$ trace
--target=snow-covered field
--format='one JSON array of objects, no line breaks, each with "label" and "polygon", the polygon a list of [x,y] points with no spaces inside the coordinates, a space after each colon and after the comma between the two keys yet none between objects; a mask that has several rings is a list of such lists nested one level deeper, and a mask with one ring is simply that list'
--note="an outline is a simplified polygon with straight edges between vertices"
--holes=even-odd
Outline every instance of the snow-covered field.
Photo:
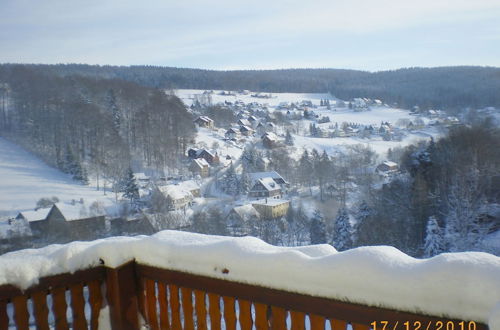
[{"label": "snow-covered field", "polygon": [[[245,103],[257,102],[262,104],[266,104],[269,106],[274,107],[283,102],[300,102],[304,100],[311,100],[314,105],[319,105],[321,100],[322,99],[335,100],[337,99],[328,93],[261,93],[264,94],[271,94],[271,98],[260,98],[250,96],[255,93],[253,91],[246,95],[241,94],[231,95],[219,95],[220,90],[215,90],[211,95],[212,103],[216,104],[217,103],[227,101],[233,102],[237,101],[241,101]],[[178,89],[173,92],[187,105],[190,106],[193,102],[195,95],[201,95],[205,90],[187,89]]]},{"label": "snow-covered field", "polygon": [[379,154],[382,159],[384,159],[388,149],[396,147],[403,147],[412,144],[414,144],[421,140],[428,140],[432,137],[436,138],[439,134],[439,132],[435,130],[426,130],[408,134],[402,141],[385,141],[380,137],[368,139],[364,139],[359,137],[335,138],[318,138],[293,135],[294,139],[294,144],[297,149],[297,153],[291,154],[294,158],[298,159],[304,149],[315,149],[321,151],[325,150],[329,155],[333,155],[338,151],[343,151],[345,147],[351,145],[362,144],[369,147]]},{"label": "snow-covered field", "polygon": [[430,259],[415,259],[392,247],[385,246],[361,247],[338,253],[332,246],[327,244],[297,247],[279,247],[270,245],[254,237],[244,237],[240,238],[205,235],[174,231],[163,231],[151,236],[117,237],[90,242],[74,242],[67,245],[52,245],[41,249],[12,252],[0,257],[0,285],[8,283],[24,288],[34,285],[39,277],[78,270],[98,265],[102,259],[108,267],[115,267],[134,259],[139,263],[239,282],[254,284],[288,291],[413,312],[489,323],[491,329],[499,329],[500,275],[500,258],[490,254],[478,252],[446,253]]},{"label": "snow-covered field", "polygon": [[94,188],[89,186],[85,186],[71,179],[71,177],[49,166],[30,153],[24,150],[20,147],[0,137],[0,216],[13,216],[22,211],[33,210],[38,200],[43,197],[50,197],[54,196],[58,197],[61,202],[69,202],[73,199],[77,200],[84,199],[86,206],[97,200],[109,209],[114,205],[114,195],[110,193],[103,197],[103,191],[98,191]]}]

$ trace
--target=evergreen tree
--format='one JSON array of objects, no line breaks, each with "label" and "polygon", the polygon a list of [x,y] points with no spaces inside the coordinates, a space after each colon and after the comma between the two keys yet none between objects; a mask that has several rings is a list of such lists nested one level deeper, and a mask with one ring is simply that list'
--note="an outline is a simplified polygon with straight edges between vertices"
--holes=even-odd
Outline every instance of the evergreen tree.
[{"label": "evergreen tree", "polygon": [[232,196],[236,196],[239,195],[240,191],[240,183],[238,179],[238,178],[233,165],[232,162],[230,166],[224,175],[221,180],[220,186],[223,191],[227,194]]},{"label": "evergreen tree", "polygon": [[73,179],[81,182],[86,185],[87,184],[89,183],[88,179],[87,172],[85,169],[79,162],[75,161],[72,167],[72,169]]},{"label": "evergreen tree", "polygon": [[326,230],[326,226],[324,221],[323,216],[319,210],[315,210],[313,217],[311,220],[309,231],[311,244],[322,244],[327,243]]},{"label": "evergreen tree", "polygon": [[353,244],[352,235],[352,229],[347,211],[345,208],[341,208],[338,212],[338,214],[335,220],[334,227],[334,231],[333,244],[335,248],[339,251],[346,250],[352,248]]},{"label": "evergreen tree", "polygon": [[425,241],[424,246],[424,257],[431,257],[443,252],[443,244],[444,242],[443,231],[439,225],[435,217],[431,216],[428,220],[427,225]]},{"label": "evergreen tree", "polygon": [[140,197],[139,194],[139,189],[136,183],[136,181],[133,172],[131,168],[129,168],[123,181],[122,190],[123,188],[123,197],[128,198],[130,201],[131,205],[136,205],[136,204]]},{"label": "evergreen tree", "polygon": [[69,145],[67,145],[66,148],[63,163],[62,161],[62,166],[61,170],[65,173],[70,174],[74,174],[75,172],[75,157]]},{"label": "evergreen tree", "polygon": [[289,130],[287,130],[286,133],[285,140],[285,144],[289,146],[293,146],[294,144],[294,140]]},{"label": "evergreen tree", "polygon": [[251,188],[251,179],[245,167],[243,167],[243,170],[241,176],[240,183],[239,181],[240,185],[239,189],[242,194],[247,194]]}]

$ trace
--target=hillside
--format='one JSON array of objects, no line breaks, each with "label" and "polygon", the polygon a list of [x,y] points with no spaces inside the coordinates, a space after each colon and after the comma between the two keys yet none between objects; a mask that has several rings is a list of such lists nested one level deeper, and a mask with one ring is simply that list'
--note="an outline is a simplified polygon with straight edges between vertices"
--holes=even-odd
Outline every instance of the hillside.
[{"label": "hillside", "polygon": [[36,203],[40,198],[56,196],[63,202],[69,202],[73,199],[80,200],[82,197],[87,205],[97,200],[101,202],[109,208],[113,205],[114,196],[111,192],[104,196],[102,191],[97,191],[94,187],[85,186],[74,180],[67,175],[54,168],[50,167],[30,153],[3,138],[0,138],[0,177],[2,178],[0,182],[0,216],[14,215],[18,212],[34,209]]}]

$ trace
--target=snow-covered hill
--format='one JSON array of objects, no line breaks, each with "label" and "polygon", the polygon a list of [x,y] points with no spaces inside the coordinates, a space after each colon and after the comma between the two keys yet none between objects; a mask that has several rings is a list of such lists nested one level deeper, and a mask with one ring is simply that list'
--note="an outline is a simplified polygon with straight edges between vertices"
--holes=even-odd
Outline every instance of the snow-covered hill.
[{"label": "snow-covered hill", "polygon": [[21,211],[33,210],[39,198],[57,196],[61,202],[84,199],[85,204],[89,205],[98,199],[108,209],[114,205],[114,194],[108,193],[105,197],[102,191],[97,191],[94,187],[85,186],[73,180],[67,175],[48,165],[20,147],[0,137],[0,216],[12,216]]}]

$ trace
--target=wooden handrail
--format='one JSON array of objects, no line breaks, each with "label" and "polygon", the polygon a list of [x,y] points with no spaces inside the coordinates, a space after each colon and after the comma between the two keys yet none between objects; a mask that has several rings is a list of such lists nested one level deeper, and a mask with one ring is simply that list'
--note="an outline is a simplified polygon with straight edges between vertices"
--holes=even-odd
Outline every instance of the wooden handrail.
[{"label": "wooden handrail", "polygon": [[[177,286],[219,295],[223,297],[231,297],[265,305],[322,317],[328,319],[341,320],[355,324],[369,325],[374,321],[387,321],[391,324],[398,322],[401,326],[405,322],[412,324],[416,321],[426,324],[435,324],[440,321],[445,324],[444,329],[446,329],[446,322],[453,322],[456,329],[461,329],[456,325],[464,320],[452,319],[422,315],[383,308],[345,302],[337,300],[312,296],[264,287],[203,276],[138,264],[137,273],[139,277],[163,283],[173,284]],[[476,329],[489,329],[485,324],[476,323]]]},{"label": "wooden handrail", "polygon": [[[284,329],[289,324],[294,329],[304,329],[305,322],[309,320],[312,329],[324,329],[325,322],[329,322],[334,329],[345,329],[348,323],[352,325],[354,330],[369,329],[372,322],[388,322],[391,327],[398,322],[398,329],[404,329],[403,324],[407,322],[412,325],[417,321],[423,323],[425,330],[427,324],[435,325],[441,322],[445,325],[442,329],[447,329],[446,324],[453,321],[454,329],[460,329],[460,320],[446,319],[317,297],[259,286],[144,265],[132,261],[116,268],[100,266],[70,274],[62,274],[41,278],[37,284],[25,290],[9,285],[0,285],[0,330],[14,323],[20,329],[27,329],[31,312],[38,329],[49,329],[49,314],[57,328],[67,328],[71,324],[74,329],[97,329],[100,310],[105,305],[109,306],[112,329],[139,329],[139,313],[152,329],[207,329],[209,325],[213,329],[224,327],[230,329],[239,324],[241,329],[251,329],[254,324],[259,329]],[[488,330],[486,324],[476,323],[476,330]],[[66,320],[66,308],[71,309],[72,320]],[[9,304],[14,311],[13,319],[6,311]],[[47,306],[47,295],[52,295],[53,305]],[[90,305],[90,315],[85,315],[85,304]],[[28,309],[28,301],[32,302],[34,308]],[[85,302],[84,291],[89,298]],[[100,288],[105,288],[105,297]],[[70,296],[69,304],[65,299]]]}]

